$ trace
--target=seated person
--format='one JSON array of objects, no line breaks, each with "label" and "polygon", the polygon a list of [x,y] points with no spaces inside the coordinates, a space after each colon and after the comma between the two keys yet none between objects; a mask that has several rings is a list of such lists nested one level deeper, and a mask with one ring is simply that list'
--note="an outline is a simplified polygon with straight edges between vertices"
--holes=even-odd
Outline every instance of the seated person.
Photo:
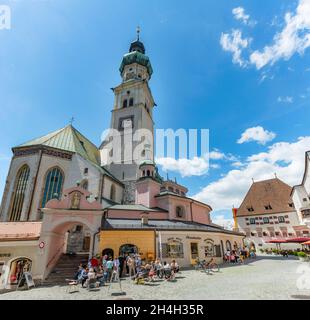
[{"label": "seated person", "polygon": [[144,284],[144,279],[148,278],[150,269],[150,266],[148,265],[141,265],[140,269],[139,270],[135,276],[134,279],[136,284]]},{"label": "seated person", "polygon": [[88,274],[87,273],[87,278],[85,282],[85,287],[89,287],[90,281],[96,279],[96,274],[93,268],[90,268]]},{"label": "seated person", "polygon": [[78,281],[81,282],[82,286],[83,286],[88,277],[88,268],[84,265],[82,268],[82,269],[78,277]]},{"label": "seated person", "polygon": [[179,267],[177,262],[175,261],[177,260],[172,260],[170,267],[171,267],[171,270],[175,273],[179,272]]},{"label": "seated person", "polygon": [[102,266],[99,266],[98,273],[97,271],[96,277],[100,284],[101,285],[103,286],[105,282],[106,278],[105,280],[105,276],[106,272],[105,274],[104,270]]}]

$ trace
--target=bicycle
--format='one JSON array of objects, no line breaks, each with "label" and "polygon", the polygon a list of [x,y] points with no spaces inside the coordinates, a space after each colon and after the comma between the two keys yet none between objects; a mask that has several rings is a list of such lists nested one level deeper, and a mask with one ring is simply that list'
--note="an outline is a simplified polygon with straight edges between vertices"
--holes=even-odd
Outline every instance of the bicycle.
[{"label": "bicycle", "polygon": [[220,271],[220,269],[219,265],[215,262],[214,261],[213,257],[209,262],[205,263],[205,270],[208,274],[212,273],[210,272],[215,273]]}]

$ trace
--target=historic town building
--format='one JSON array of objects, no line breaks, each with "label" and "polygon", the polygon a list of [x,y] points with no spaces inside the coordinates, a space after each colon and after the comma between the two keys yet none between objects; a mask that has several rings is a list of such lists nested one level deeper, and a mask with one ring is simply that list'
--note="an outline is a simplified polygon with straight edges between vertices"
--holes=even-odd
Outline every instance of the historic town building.
[{"label": "historic town building", "polygon": [[[158,257],[165,259],[176,258],[181,265],[191,265],[196,257],[204,258],[213,257],[221,261],[226,248],[241,247],[244,234],[227,230],[212,223],[210,215],[211,207],[187,196],[187,188],[173,181],[165,180],[159,175],[154,159],[153,132],[154,128],[153,109],[155,105],[149,85],[153,70],[143,44],[139,38],[131,44],[129,51],[122,59],[120,70],[122,80],[121,84],[114,88],[115,100],[112,112],[111,123],[112,134],[98,148],[75,128],[71,124],[59,130],[12,148],[13,155],[6,181],[0,212],[0,288],[17,283],[23,271],[31,271],[34,278],[53,283],[64,281],[55,271],[65,265],[67,269],[62,271],[62,277],[71,277],[79,261],[98,254],[107,253],[115,257],[123,253],[139,252],[143,259],[154,259]],[[129,127],[134,135],[144,128],[149,133],[141,139],[143,143],[139,153],[127,153]],[[115,150],[109,146],[116,131],[120,133],[120,148]],[[107,154],[112,155],[119,152],[122,158],[111,163],[107,162]],[[71,260],[72,268],[68,270],[68,262],[65,253],[77,254],[76,260]],[[134,148],[138,142],[130,141]],[[134,162],[129,162],[129,158],[134,158]]]},{"label": "historic town building", "polygon": [[[239,208],[235,210],[235,218],[236,226],[235,230],[246,234],[246,241],[248,245],[254,244],[258,248],[273,247],[267,242],[275,239],[282,240],[304,236],[309,236],[310,229],[306,226],[300,218],[295,208],[291,194],[293,189],[278,178],[268,180],[255,182],[251,186],[242,203]],[[296,247],[296,244],[290,244],[291,247]]]}]

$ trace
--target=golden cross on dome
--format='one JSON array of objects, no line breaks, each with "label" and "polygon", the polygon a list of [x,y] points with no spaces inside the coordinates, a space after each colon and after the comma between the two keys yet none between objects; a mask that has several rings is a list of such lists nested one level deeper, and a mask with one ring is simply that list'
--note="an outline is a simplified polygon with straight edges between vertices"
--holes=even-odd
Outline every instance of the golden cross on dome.
[{"label": "golden cross on dome", "polygon": [[138,25],[136,29],[137,35],[137,40],[139,41],[140,34],[141,30],[139,26]]}]

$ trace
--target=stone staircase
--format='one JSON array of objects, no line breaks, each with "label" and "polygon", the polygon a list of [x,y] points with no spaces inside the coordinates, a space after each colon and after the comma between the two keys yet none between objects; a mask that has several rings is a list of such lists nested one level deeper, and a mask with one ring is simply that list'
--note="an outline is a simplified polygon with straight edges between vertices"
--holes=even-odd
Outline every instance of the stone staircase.
[{"label": "stone staircase", "polygon": [[88,254],[83,254],[69,255],[63,254],[59,259],[56,265],[52,271],[46,279],[44,280],[43,285],[48,286],[59,285],[63,285],[67,284],[66,279],[73,279],[74,275],[76,272],[80,263],[87,265],[88,259]]}]

